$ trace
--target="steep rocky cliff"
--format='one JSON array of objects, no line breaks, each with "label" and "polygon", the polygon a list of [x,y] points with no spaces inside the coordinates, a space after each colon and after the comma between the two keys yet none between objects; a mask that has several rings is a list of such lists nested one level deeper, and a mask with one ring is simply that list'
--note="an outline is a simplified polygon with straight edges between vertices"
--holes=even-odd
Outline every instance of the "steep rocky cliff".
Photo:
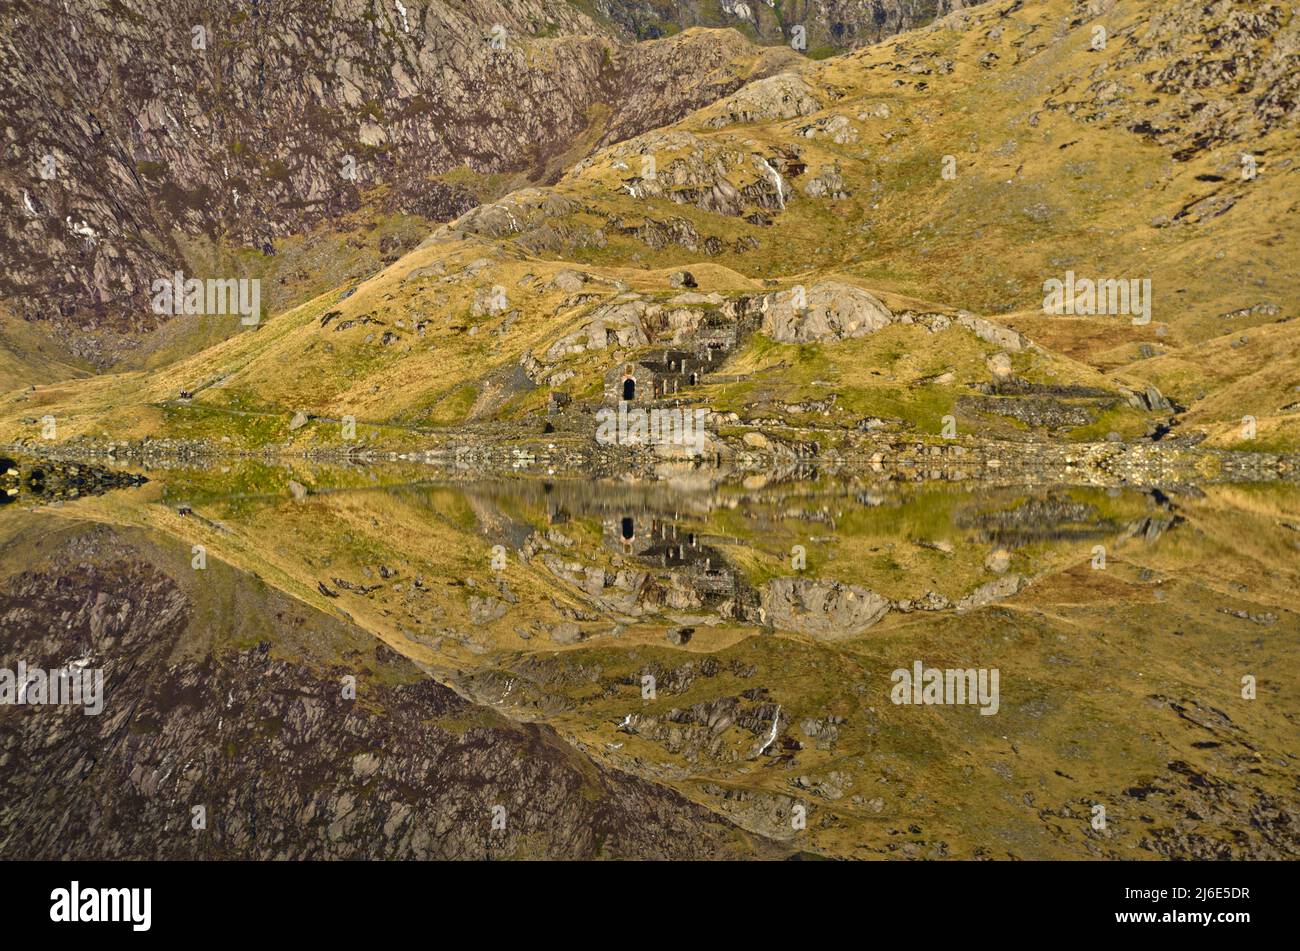
[{"label": "steep rocky cliff", "polygon": [[640,38],[655,38],[672,32],[676,28],[694,26],[732,26],[763,43],[786,43],[794,36],[794,28],[802,26],[809,51],[815,54],[858,46],[919,26],[933,18],[974,4],[981,0],[722,0],[716,3],[699,0],[596,0],[594,6],[600,13]]},{"label": "steep rocky cliff", "polygon": [[[689,32],[660,43],[621,45],[616,32],[561,1],[439,3],[344,0],[328,5],[292,0],[230,4],[199,0],[161,6],[132,0],[104,5],[17,0],[0,6],[0,108],[6,116],[0,186],[7,212],[0,224],[0,295],[22,318],[48,320],[79,356],[105,363],[163,319],[148,307],[150,284],[178,269],[200,276],[263,275],[265,312],[318,289],[302,271],[321,272],[346,255],[354,259],[335,279],[365,272],[412,240],[412,232],[380,227],[395,216],[443,221],[516,184],[553,177],[587,149],[669,122],[775,67],[783,57],[762,54],[735,31]],[[338,232],[360,231],[346,240],[326,240],[284,265],[272,260],[279,240],[323,225]]]}]

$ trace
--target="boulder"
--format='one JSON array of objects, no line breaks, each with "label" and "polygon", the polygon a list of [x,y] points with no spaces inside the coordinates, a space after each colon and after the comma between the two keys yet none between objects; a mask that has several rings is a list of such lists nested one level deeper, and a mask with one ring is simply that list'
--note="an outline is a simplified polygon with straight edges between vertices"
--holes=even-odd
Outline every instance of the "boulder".
[{"label": "boulder", "polygon": [[563,622],[553,625],[550,631],[550,637],[554,642],[565,645],[577,643],[582,637],[582,632],[578,625],[572,622]]},{"label": "boulder", "polygon": [[1011,553],[1003,548],[998,548],[991,552],[985,560],[984,565],[986,569],[998,574],[1003,574],[1009,569],[1011,561]]},{"label": "boulder", "polygon": [[572,294],[582,289],[587,280],[587,275],[572,269],[565,269],[558,272],[552,280],[553,285],[566,293]]},{"label": "boulder", "polygon": [[678,646],[682,646],[688,643],[694,632],[694,628],[690,627],[678,627],[669,630],[666,634],[666,638],[671,645]]},{"label": "boulder", "polygon": [[986,364],[995,381],[1002,382],[1010,380],[1013,375],[1013,368],[1010,356],[1004,352],[998,352],[989,357]]}]

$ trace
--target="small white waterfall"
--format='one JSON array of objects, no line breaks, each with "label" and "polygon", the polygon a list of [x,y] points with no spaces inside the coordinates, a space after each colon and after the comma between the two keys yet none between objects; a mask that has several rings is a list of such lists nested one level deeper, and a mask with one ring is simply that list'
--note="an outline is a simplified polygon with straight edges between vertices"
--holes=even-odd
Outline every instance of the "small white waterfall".
[{"label": "small white waterfall", "polygon": [[771,734],[758,752],[758,756],[762,756],[775,740],[779,724],[781,707],[778,704],[772,725]]},{"label": "small white waterfall", "polygon": [[777,170],[770,164],[766,158],[761,158],[760,160],[763,166],[772,177],[776,185],[778,196],[779,208],[784,211],[785,205],[783,179]]}]

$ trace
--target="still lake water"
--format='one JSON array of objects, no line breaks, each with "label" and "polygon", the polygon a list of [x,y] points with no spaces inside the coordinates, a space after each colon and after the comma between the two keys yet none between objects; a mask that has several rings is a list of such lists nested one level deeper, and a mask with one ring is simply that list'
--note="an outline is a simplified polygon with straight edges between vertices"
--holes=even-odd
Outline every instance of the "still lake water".
[{"label": "still lake water", "polygon": [[[53,633],[27,645],[51,658],[81,657],[120,672],[143,664],[151,648],[122,632],[107,638],[114,610],[146,627],[170,610],[180,619],[162,663],[201,665],[200,685],[259,650],[321,684],[375,650],[455,693],[479,717],[542,725],[592,763],[670,790],[762,841],[829,856],[1293,855],[1294,816],[1300,493],[1293,485],[1212,485],[1152,490],[895,482],[884,477],[736,476],[701,469],[666,483],[546,479],[506,474],[449,480],[417,465],[354,467],[244,463],[150,472],[147,485],[45,505],[28,493],[0,512],[0,589],[11,591],[3,624],[11,650],[43,622]],[[113,573],[134,568],[166,577],[112,588]],[[212,739],[195,734],[170,755],[199,757]],[[61,604],[80,589],[102,584],[89,605]],[[1093,803],[1109,804],[1110,834],[1094,825]],[[404,700],[377,706],[396,718]],[[230,731],[234,714],[206,729]]]}]

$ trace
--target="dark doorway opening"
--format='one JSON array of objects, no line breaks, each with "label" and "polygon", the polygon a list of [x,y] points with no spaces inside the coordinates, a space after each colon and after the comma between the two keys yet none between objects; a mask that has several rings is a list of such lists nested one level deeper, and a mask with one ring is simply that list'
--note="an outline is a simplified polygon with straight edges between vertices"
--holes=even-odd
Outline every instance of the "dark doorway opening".
[{"label": "dark doorway opening", "polygon": [[630,401],[634,398],[635,390],[635,380],[631,378],[623,380],[622,393],[622,399],[625,401]]},{"label": "dark doorway opening", "polygon": [[621,531],[623,539],[628,540],[632,540],[634,536],[634,523],[632,517],[623,517],[621,523]]}]

